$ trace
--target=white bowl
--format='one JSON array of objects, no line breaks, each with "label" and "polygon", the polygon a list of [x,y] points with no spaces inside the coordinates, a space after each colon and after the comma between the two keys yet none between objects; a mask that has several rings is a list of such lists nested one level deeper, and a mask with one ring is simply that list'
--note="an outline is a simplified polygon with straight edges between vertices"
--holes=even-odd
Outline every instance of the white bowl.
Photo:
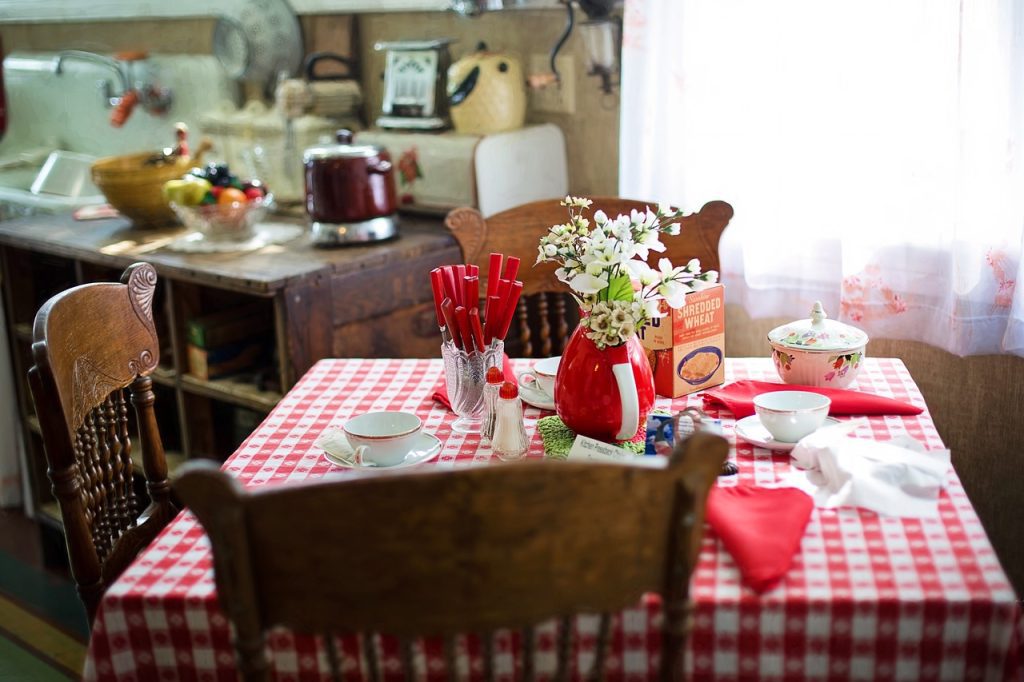
[{"label": "white bowl", "polygon": [[774,391],[756,396],[753,401],[756,413],[762,424],[776,440],[783,442],[796,442],[821,427],[827,417],[831,402],[829,398],[820,394],[806,391]]}]

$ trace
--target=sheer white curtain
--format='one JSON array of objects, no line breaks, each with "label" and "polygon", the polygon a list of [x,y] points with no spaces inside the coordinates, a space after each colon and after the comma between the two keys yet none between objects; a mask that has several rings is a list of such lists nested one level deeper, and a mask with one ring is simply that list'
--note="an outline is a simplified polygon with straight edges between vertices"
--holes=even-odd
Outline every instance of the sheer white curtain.
[{"label": "sheer white curtain", "polygon": [[814,299],[821,299],[832,316],[850,321],[877,337],[918,339],[960,354],[1011,352],[1024,356],[1024,287],[1014,287],[1022,274],[1021,251],[1024,228],[1024,4],[1017,0],[865,0],[854,4],[810,0],[627,0],[624,18],[620,147],[620,194],[671,202],[693,211],[711,198],[732,203],[736,213],[722,243],[723,276],[729,301],[744,305],[753,316],[806,316]]}]

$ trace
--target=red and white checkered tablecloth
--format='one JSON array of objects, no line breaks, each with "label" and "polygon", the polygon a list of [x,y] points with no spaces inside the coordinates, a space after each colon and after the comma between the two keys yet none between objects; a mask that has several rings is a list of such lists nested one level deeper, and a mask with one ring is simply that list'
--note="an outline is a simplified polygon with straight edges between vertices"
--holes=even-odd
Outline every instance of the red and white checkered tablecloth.
[{"label": "red and white checkered tablecloth", "polygon": [[[952,468],[935,519],[888,518],[857,509],[815,510],[795,563],[780,586],[760,596],[741,586],[734,562],[713,536],[707,536],[691,583],[696,616],[688,644],[687,673],[695,680],[767,679],[772,680],[933,680],[1012,679],[1020,674],[1017,653],[1021,623],[1018,601]],[[181,513],[108,590],[94,624],[84,676],[86,680],[236,680],[229,624],[217,603],[208,541],[192,514]],[[443,382],[441,360],[322,360],[311,369],[224,465],[249,486],[357,474],[333,468],[313,443],[320,432],[364,411],[390,409],[414,411],[444,444],[440,456],[427,466],[450,469],[456,462],[489,460],[491,451],[477,437],[451,432],[452,414],[429,397]],[[610,679],[643,680],[655,678],[659,648],[660,604],[654,596],[613,618]],[[326,652],[320,640],[279,630],[269,636],[272,662],[278,681],[328,680]],[[740,474],[719,484],[774,484],[791,469],[788,457],[736,441],[730,413],[720,415],[726,435],[733,441]],[[923,398],[901,360],[868,359],[855,387],[924,406]],[[869,417],[870,431],[858,435],[883,439],[907,433],[932,450],[943,445],[929,415]],[[447,679],[441,642],[417,642],[413,655],[422,680]],[[584,672],[593,660],[598,618],[582,616],[575,621],[574,660]],[[741,379],[778,380],[768,359],[727,359],[726,382]],[[519,635],[499,632],[495,642],[497,677],[512,680]],[[541,678],[554,672],[556,631],[553,624],[538,629],[536,666]],[[460,677],[481,675],[480,642],[471,636],[457,641]],[[366,672],[356,639],[340,640],[346,679],[361,679]],[[377,640],[385,679],[399,679],[399,652],[394,640]],[[527,408],[527,430],[534,438],[529,456],[544,456],[534,422],[546,413]],[[659,399],[657,406],[676,410],[701,403],[697,395],[675,400]],[[529,360],[514,360],[516,371],[528,369]]]}]

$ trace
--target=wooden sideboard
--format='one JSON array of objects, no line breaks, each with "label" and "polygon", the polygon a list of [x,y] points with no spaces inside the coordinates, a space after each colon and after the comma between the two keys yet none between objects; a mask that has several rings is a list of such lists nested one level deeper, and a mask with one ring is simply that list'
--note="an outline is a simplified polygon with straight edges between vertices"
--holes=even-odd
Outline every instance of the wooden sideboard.
[{"label": "wooden sideboard", "polygon": [[[153,373],[160,426],[171,468],[192,456],[224,460],[306,370],[322,357],[432,357],[439,354],[439,338],[429,283],[429,271],[436,266],[460,261],[460,250],[439,219],[403,216],[400,239],[376,244],[328,250],[313,247],[306,234],[291,241],[244,253],[184,253],[168,249],[168,244],[186,231],[181,227],[136,231],[123,219],[77,221],[67,214],[0,222],[0,261],[6,321],[26,450],[26,466],[31,496],[27,510],[35,517],[59,525],[46,473],[39,428],[25,377],[31,362],[32,324],[37,308],[54,293],[84,282],[118,280],[123,270],[133,262],[146,261],[155,266],[159,276],[154,312],[161,341],[160,367]],[[262,370],[214,380],[202,380],[187,372],[185,322],[198,315],[225,310],[250,303],[268,318],[264,340],[272,358]]]}]

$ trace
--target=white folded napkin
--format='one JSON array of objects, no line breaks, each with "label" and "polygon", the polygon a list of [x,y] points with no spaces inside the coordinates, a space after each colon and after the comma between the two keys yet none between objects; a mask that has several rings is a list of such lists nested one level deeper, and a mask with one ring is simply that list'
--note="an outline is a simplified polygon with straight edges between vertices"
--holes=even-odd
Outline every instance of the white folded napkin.
[{"label": "white folded napkin", "polygon": [[937,516],[939,494],[944,485],[950,462],[950,450],[926,451],[920,443],[909,437],[898,437],[884,442],[848,436],[862,423],[856,420],[817,430],[800,441],[791,452],[794,465],[803,471],[794,472],[790,482],[811,494],[817,506],[827,508],[845,506],[862,507],[884,515],[906,517]]},{"label": "white folded napkin", "polygon": [[343,429],[331,427],[324,430],[315,440],[314,445],[320,448],[337,459],[350,464],[354,465],[354,450],[345,435]]}]

